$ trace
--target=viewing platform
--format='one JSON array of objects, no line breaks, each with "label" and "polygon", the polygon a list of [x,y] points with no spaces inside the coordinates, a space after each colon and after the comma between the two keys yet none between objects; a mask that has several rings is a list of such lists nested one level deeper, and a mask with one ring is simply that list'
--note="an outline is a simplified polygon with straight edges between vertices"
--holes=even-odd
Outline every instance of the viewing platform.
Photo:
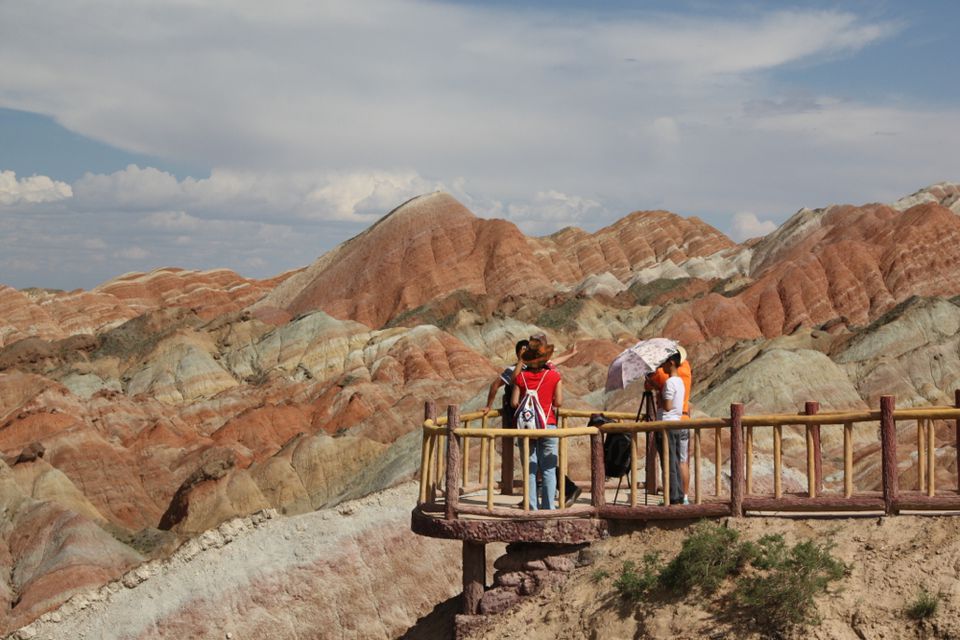
[{"label": "viewing platform", "polygon": [[[412,531],[421,535],[463,540],[464,613],[476,613],[485,582],[485,544],[492,542],[524,542],[554,544],[576,544],[594,541],[614,533],[618,523],[799,513],[839,515],[869,512],[891,516],[904,511],[960,511],[960,392],[955,392],[955,406],[933,406],[896,409],[893,396],[882,396],[877,410],[821,412],[817,402],[807,402],[801,414],[745,415],[742,403],[731,404],[729,416],[691,419],[679,423],[653,420],[651,403],[646,415],[561,409],[558,428],[549,430],[502,429],[491,425],[500,411],[461,414],[457,406],[448,406],[446,416],[437,417],[434,402],[426,402],[420,473],[420,496],[411,518]],[[530,440],[543,437],[558,437],[558,509],[530,511],[527,484],[514,478],[527,478]],[[670,475],[658,467],[657,459],[670,460],[669,438],[660,438],[662,449],[656,448],[654,434],[673,428],[689,428],[690,504],[662,505],[662,496],[670,493]],[[605,478],[603,439],[607,434],[628,434],[632,453],[629,472],[622,478]],[[784,441],[789,439],[794,456],[790,472],[805,471],[805,489],[785,491]],[[758,455],[771,459],[773,477],[759,487],[756,471]],[[937,466],[954,466],[956,481],[937,489]],[[569,476],[583,491],[569,507],[562,477]],[[869,486],[858,486],[855,470],[871,469]],[[617,421],[600,426],[585,425],[595,413]],[[824,439],[837,443],[835,454],[824,461]],[[953,451],[944,462],[943,447],[952,445]],[[900,490],[901,481],[912,488]]]}]

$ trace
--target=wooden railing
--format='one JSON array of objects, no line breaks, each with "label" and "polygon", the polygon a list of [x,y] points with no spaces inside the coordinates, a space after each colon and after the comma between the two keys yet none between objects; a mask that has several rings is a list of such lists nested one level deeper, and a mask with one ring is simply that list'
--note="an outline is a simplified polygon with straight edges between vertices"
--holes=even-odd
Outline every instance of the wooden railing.
[{"label": "wooden railing", "polygon": [[[729,417],[691,419],[678,422],[637,421],[634,414],[560,409],[560,428],[548,430],[521,430],[490,427],[490,420],[499,417],[499,411],[460,414],[458,406],[449,406],[445,417],[437,417],[434,403],[426,402],[421,465],[419,505],[422,510],[457,519],[460,515],[514,518],[594,517],[655,519],[725,515],[741,516],[745,511],[881,511],[890,515],[901,510],[960,509],[960,490],[936,492],[936,422],[954,421],[955,443],[960,441],[960,390],[956,391],[954,407],[936,406],[896,410],[893,396],[882,396],[878,410],[821,412],[817,403],[807,403],[802,414],[744,415],[743,404],[732,404]],[[660,438],[662,449],[654,453],[653,434],[675,428],[691,429],[690,454],[692,501],[690,505],[639,505],[640,486],[649,493],[655,490],[655,457],[670,460],[669,437]],[[528,467],[530,440],[545,437],[559,438],[557,473],[560,505],[558,510],[529,512]],[[622,432],[630,436],[632,453],[626,504],[606,504],[602,435]],[[880,428],[880,491],[857,489],[854,477],[854,430]],[[569,441],[589,437],[590,504],[567,509],[564,481],[570,462]],[[804,432],[807,488],[802,494],[783,492],[783,427],[801,428]],[[917,490],[901,492],[899,486],[897,428],[909,422],[916,422]],[[842,489],[825,492],[821,431],[843,429]],[[773,492],[758,496],[754,491],[755,435],[761,429],[772,429]],[[521,507],[496,506],[496,494],[514,495],[514,439],[520,437],[520,463],[523,500]],[[703,484],[703,432],[713,436],[714,489],[711,496],[705,495]],[[576,424],[597,413],[621,421],[593,427]],[[486,491],[486,505],[462,503],[460,496]],[[663,496],[670,494],[670,476],[666,465],[661,465]],[[729,465],[729,494],[724,496],[721,470],[725,459]],[[470,483],[472,448],[478,454],[475,485]],[[501,484],[496,483],[496,443],[500,442]],[[645,459],[647,474],[642,483],[638,476],[640,459]],[[960,454],[956,447],[958,482],[960,488]],[[861,459],[872,452],[860,451]]]}]

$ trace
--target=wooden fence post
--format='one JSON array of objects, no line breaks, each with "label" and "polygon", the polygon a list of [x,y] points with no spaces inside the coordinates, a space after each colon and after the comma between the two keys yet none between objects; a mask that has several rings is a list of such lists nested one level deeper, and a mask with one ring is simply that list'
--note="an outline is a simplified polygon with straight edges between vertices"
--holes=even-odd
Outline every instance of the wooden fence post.
[{"label": "wooden fence post", "polygon": [[598,433],[590,436],[591,442],[591,504],[596,508],[604,507],[606,503],[604,490],[605,482],[604,456],[602,434]]},{"label": "wooden fence post", "polygon": [[[501,495],[514,496],[515,454],[515,439],[512,437],[503,437],[501,444]],[[502,422],[501,424],[503,428],[513,428],[513,420],[506,406],[502,411]],[[526,478],[522,481],[526,482]]]},{"label": "wooden fence post", "polygon": [[[433,499],[430,494],[429,477],[429,470],[431,462],[429,455],[430,449],[430,440],[432,436],[422,431],[422,447],[420,473],[420,493],[419,500],[421,504]],[[433,400],[429,400],[424,403],[424,421],[429,420],[435,423],[436,419],[436,407]]]},{"label": "wooden fence post", "polygon": [[745,477],[742,420],[745,406],[741,403],[735,403],[730,405],[731,427],[730,445],[731,475],[731,516],[738,517],[743,515],[743,501]]},{"label": "wooden fence post", "polygon": [[[960,418],[955,420],[955,447],[957,455],[958,492],[960,489]],[[960,388],[955,391],[955,407],[960,409]]]},{"label": "wooden fence post", "polygon": [[452,519],[456,518],[456,510],[459,500],[460,486],[460,455],[459,438],[455,434],[455,430],[459,425],[459,407],[454,405],[448,405],[447,440],[445,484],[445,519]]},{"label": "wooden fence post", "polygon": [[896,426],[894,418],[895,400],[893,396],[885,395],[880,397],[880,418],[882,461],[882,476],[885,513],[890,514],[897,514],[896,502],[898,498],[898,476]]},{"label": "wooden fence post", "polygon": [[[817,495],[822,494],[823,490],[822,456],[821,435],[820,425],[810,425],[814,457],[815,479],[814,487],[815,486]],[[805,415],[813,415],[818,414],[820,406],[819,402],[813,401],[809,401],[805,403]]]},{"label": "wooden fence post", "polygon": [[646,494],[655,494],[658,488],[658,480],[657,467],[658,453],[655,441],[655,436],[653,432],[648,432],[645,436],[645,476],[644,483]]}]

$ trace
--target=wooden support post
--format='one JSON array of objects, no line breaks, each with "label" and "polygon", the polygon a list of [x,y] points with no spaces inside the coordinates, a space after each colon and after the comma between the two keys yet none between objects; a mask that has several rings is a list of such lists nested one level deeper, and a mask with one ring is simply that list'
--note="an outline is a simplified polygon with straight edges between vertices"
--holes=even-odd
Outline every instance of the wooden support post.
[{"label": "wooden support post", "polygon": [[631,448],[630,473],[630,507],[637,507],[637,480],[638,466],[637,462],[638,458],[638,433],[630,433]]},{"label": "wooden support post", "polygon": [[665,429],[661,431],[661,442],[662,446],[661,455],[662,482],[663,492],[663,505],[670,505],[670,494],[671,486],[670,469],[671,465],[670,458],[669,430]]},{"label": "wooden support post", "polygon": [[743,435],[742,419],[745,406],[741,403],[733,403],[730,408],[731,421],[730,438],[731,484],[731,516],[738,517],[743,516],[744,466]]},{"label": "wooden support post", "polygon": [[695,474],[695,504],[702,504],[702,489],[701,482],[702,468],[701,445],[701,429],[694,429],[694,442]]},{"label": "wooden support post", "polygon": [[[429,459],[430,443],[430,435],[424,432],[422,438],[420,474],[420,487],[419,504],[423,504],[427,502],[428,498],[430,458]],[[435,403],[431,400],[425,402],[424,407],[424,420],[436,421],[436,410]]]},{"label": "wooden support post", "polygon": [[448,409],[446,463],[445,468],[445,518],[449,520],[456,518],[456,509],[459,501],[460,487],[460,454],[459,437],[454,433],[459,423],[459,408],[455,405],[449,405]]},{"label": "wooden support post", "polygon": [[[960,418],[955,420],[955,448],[957,459],[958,489],[957,489],[960,493]],[[955,407],[960,409],[960,388],[955,391]]]},{"label": "wooden support post", "polygon": [[[462,464],[461,477],[465,479],[469,479],[469,467],[470,449],[473,438],[468,436],[463,436],[462,441],[462,453],[461,451]],[[464,421],[463,428],[469,428],[469,421]],[[468,483],[464,482],[465,486]]]},{"label": "wooden support post", "polygon": [[880,419],[882,466],[882,483],[885,513],[891,515],[897,513],[896,503],[898,496],[898,477],[896,427],[894,416],[895,404],[894,396],[885,395],[880,397]]},{"label": "wooden support post", "polygon": [[489,454],[489,447],[490,441],[486,438],[480,438],[480,449],[478,471],[478,484],[483,485],[484,483],[485,475],[487,464],[487,458]]},{"label": "wooden support post", "polygon": [[605,485],[605,475],[602,434],[595,434],[590,436],[591,450],[591,503],[593,507],[599,508],[606,506],[604,489]]},{"label": "wooden support post", "polygon": [[462,613],[469,615],[475,615],[479,613],[479,605],[485,589],[486,575],[485,543],[464,540],[462,548],[463,586]]},{"label": "wooden support post", "polygon": [[[461,449],[462,467],[461,476],[464,480],[464,485],[468,484],[469,475],[470,453],[470,448],[474,439],[468,435],[461,438]],[[462,424],[464,429],[470,429],[471,420],[464,420]]]},{"label": "wooden support post", "polygon": [[917,418],[916,423],[917,447],[917,472],[918,474],[917,491],[926,491],[926,444],[925,423],[922,418]]},{"label": "wooden support post", "polygon": [[432,504],[436,503],[437,497],[436,466],[434,458],[437,454],[437,444],[439,436],[435,433],[430,435],[428,439],[427,452],[428,465],[427,466],[428,502]]},{"label": "wooden support post", "polygon": [[[560,450],[562,457],[560,468],[563,478],[569,475],[569,438],[560,438]],[[564,420],[564,429],[566,428],[565,419]]]},{"label": "wooden support post", "polygon": [[816,487],[815,458],[814,450],[813,425],[806,425],[806,431],[807,476],[808,492],[808,497],[815,498],[817,494]]},{"label": "wooden support post", "polygon": [[721,471],[722,461],[721,434],[721,428],[717,427],[715,430],[715,496],[721,496],[721,489],[722,469]]},{"label": "wooden support post", "polygon": [[422,433],[421,463],[420,470],[420,490],[418,504],[423,504],[427,502],[428,494],[428,483],[429,473],[428,458],[430,435],[426,433]]},{"label": "wooden support post", "polygon": [[782,425],[777,425],[773,427],[774,475],[774,496],[778,499],[782,497]]},{"label": "wooden support post", "polygon": [[530,491],[529,487],[530,443],[530,439],[522,436],[522,462],[521,467],[522,471],[523,499],[523,511],[530,511]]},{"label": "wooden support post", "polygon": [[[821,494],[823,490],[822,456],[821,433],[820,425],[810,425],[814,458],[814,475],[815,479],[814,488],[817,495]],[[819,402],[813,401],[809,401],[805,403],[805,415],[814,415],[818,413],[820,408]]]},{"label": "wooden support post", "polygon": [[645,440],[646,444],[645,449],[645,489],[648,494],[652,493],[656,493],[658,485],[657,472],[657,461],[658,455],[655,443],[655,434],[652,432],[647,432]]},{"label": "wooden support post", "polygon": [[444,465],[446,460],[446,437],[443,433],[435,435],[435,439],[436,459],[435,457],[436,466],[434,480],[435,485],[438,491],[442,488],[442,484],[445,479],[445,469]]},{"label": "wooden support post", "polygon": [[[565,508],[566,496],[566,489],[564,480],[565,474],[565,466],[566,462],[565,449],[566,438],[558,438],[558,462],[556,474],[559,496],[559,509]],[[566,416],[559,416],[559,430],[565,429],[566,423]]]},{"label": "wooden support post", "polygon": [[853,424],[849,422],[844,424],[844,496],[849,499],[853,493],[853,462],[852,439]]},{"label": "wooden support post", "polygon": [[935,424],[933,420],[928,419],[925,430],[927,438],[927,469],[928,473],[927,484],[927,495],[931,497],[935,495],[936,475],[935,477],[936,463],[936,455],[935,440],[936,436],[935,429]]},{"label": "wooden support post", "polygon": [[753,456],[753,427],[747,427],[746,444],[746,475],[745,479],[746,487],[746,495],[751,495],[752,491],[752,478]]},{"label": "wooden support post", "polygon": [[[501,444],[501,494],[509,496],[514,495],[515,455],[516,451],[515,446],[515,439],[512,437],[503,437]],[[502,416],[502,426],[505,428],[513,426],[509,414]]]},{"label": "wooden support post", "polygon": [[495,456],[493,455],[495,447],[495,439],[490,436],[488,449],[490,453],[487,459],[488,464],[487,475],[487,509],[493,509],[494,505],[494,468]]}]

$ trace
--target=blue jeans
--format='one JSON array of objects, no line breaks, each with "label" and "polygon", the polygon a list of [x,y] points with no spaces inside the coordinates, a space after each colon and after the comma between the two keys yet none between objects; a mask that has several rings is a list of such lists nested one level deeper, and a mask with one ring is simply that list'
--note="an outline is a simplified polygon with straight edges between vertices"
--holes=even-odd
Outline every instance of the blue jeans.
[{"label": "blue jeans", "polygon": [[[538,471],[542,473],[542,491],[539,495],[539,509],[548,510],[555,509],[554,503],[557,487],[557,473],[559,438],[539,438],[530,440],[529,476],[528,481],[531,510],[538,510],[537,502],[538,498],[536,479]],[[549,424],[547,429],[556,429],[556,424]]]}]

